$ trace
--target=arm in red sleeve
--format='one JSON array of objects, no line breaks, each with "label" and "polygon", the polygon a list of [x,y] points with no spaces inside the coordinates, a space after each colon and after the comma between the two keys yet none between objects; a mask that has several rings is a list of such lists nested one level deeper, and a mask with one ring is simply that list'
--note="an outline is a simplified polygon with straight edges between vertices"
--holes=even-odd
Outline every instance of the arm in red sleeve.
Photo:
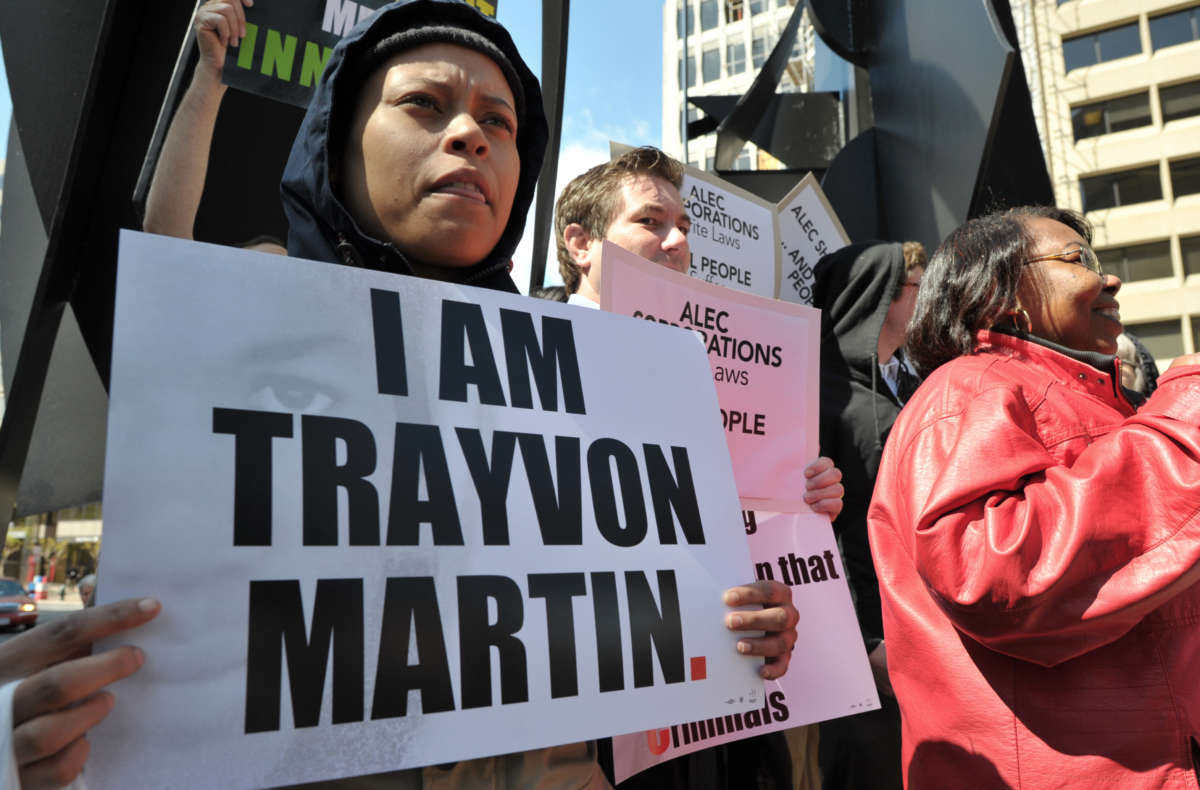
[{"label": "arm in red sleeve", "polygon": [[[1060,663],[1119,638],[1150,612],[1200,578],[1200,367],[1186,367],[1165,374],[1157,391],[1137,415],[1124,419],[1109,407],[1086,408],[1088,396],[1077,392],[1064,402],[1053,384],[1035,397],[1016,385],[986,388],[962,399],[960,407],[903,432],[899,446],[889,447],[891,486],[875,493],[880,512],[890,523],[913,525],[909,542],[916,567],[931,594],[958,629],[998,652],[1044,665]],[[1091,443],[1078,428],[1103,423],[1108,413],[1113,427]],[[1053,410],[1075,413],[1075,420],[1056,420]]]}]

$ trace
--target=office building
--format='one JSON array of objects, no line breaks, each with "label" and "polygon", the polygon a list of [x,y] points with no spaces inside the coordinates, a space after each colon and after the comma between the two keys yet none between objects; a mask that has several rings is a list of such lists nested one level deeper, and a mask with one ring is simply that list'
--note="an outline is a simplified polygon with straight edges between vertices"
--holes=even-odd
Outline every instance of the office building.
[{"label": "office building", "polygon": [[[684,70],[689,95],[741,95],[748,89],[777,42],[793,11],[794,0],[665,0],[663,7],[663,149],[677,158],[684,159],[682,125]],[[791,59],[779,87],[779,91],[805,91],[811,88],[814,36],[812,27],[805,15],[791,53]],[[686,153],[687,163],[712,171],[717,135],[708,134],[689,142]],[[777,169],[781,166],[775,158],[748,142],[735,163],[735,169]],[[689,105],[690,121],[702,117],[702,112]],[[686,18],[688,59],[683,58]]]},{"label": "office building", "polygon": [[1200,351],[1200,2],[1173,0],[1011,0],[1039,130],[1058,204],[1084,211],[1096,228],[1095,247],[1106,270],[1116,274],[1125,282],[1118,297],[1125,326],[1140,337],[1162,365],[1181,354]]}]

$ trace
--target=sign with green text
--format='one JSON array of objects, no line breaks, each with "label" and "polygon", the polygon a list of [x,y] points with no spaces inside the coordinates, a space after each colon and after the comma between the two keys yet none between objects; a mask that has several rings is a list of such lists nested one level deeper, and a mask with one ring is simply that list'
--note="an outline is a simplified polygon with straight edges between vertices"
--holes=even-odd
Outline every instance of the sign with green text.
[{"label": "sign with green text", "polygon": [[[305,108],[334,47],[357,23],[387,4],[388,0],[257,0],[253,6],[246,8],[246,34],[239,47],[228,49],[222,79],[229,86]],[[489,17],[495,18],[498,0],[462,0]]]}]

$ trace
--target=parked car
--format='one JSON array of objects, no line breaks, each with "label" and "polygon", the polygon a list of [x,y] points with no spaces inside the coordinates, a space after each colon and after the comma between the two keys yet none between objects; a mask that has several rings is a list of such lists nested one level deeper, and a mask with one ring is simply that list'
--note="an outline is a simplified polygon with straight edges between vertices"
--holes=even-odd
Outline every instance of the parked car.
[{"label": "parked car", "polygon": [[27,629],[33,627],[36,623],[38,615],[37,606],[34,600],[24,589],[17,580],[6,578],[0,578],[0,628],[9,628],[23,626]]}]

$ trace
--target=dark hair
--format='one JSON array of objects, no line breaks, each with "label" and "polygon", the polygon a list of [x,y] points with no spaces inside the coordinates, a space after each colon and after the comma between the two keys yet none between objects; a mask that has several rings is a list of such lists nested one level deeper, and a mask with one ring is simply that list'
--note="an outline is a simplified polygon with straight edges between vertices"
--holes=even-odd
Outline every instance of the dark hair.
[{"label": "dark hair", "polygon": [[924,276],[907,337],[906,353],[924,377],[943,363],[972,352],[977,331],[995,326],[1003,317],[1017,310],[1017,291],[1024,263],[1033,253],[1034,240],[1027,227],[1027,219],[1041,217],[1065,224],[1091,244],[1092,226],[1079,212],[1047,206],[1024,206],[990,214],[970,220],[950,233],[934,253]]},{"label": "dark hair", "polygon": [[567,293],[575,293],[580,288],[582,273],[566,246],[564,232],[567,226],[573,223],[579,223],[593,240],[604,238],[620,206],[620,187],[626,178],[643,175],[662,178],[672,184],[677,190],[682,188],[683,168],[681,164],[660,150],[649,145],[627,151],[611,161],[595,166],[568,183],[557,200],[555,223],[556,248],[560,271]]}]

